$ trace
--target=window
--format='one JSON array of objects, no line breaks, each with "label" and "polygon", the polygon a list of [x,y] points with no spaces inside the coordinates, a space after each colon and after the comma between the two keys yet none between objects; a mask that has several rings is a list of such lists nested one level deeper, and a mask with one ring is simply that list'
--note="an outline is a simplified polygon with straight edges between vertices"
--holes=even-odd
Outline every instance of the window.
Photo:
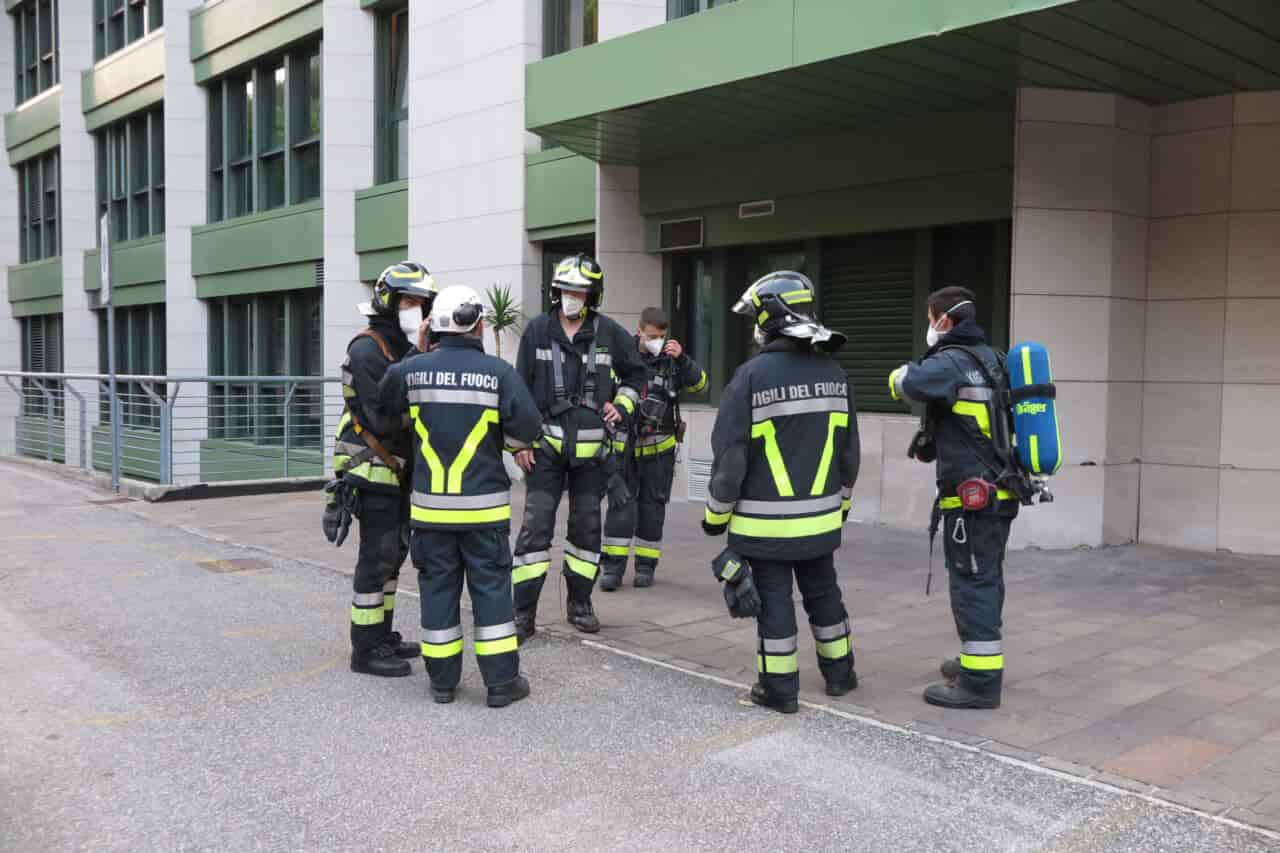
[{"label": "window", "polygon": [[13,18],[14,40],[15,104],[20,104],[55,85],[59,80],[57,6],[56,0],[24,0],[9,11]]},{"label": "window", "polygon": [[408,9],[404,8],[383,14],[380,21],[380,78],[378,92],[378,148],[377,179],[379,183],[401,180],[408,176]]},{"label": "window", "polygon": [[27,263],[54,257],[60,254],[60,238],[58,217],[59,199],[59,154],[56,150],[16,165],[19,195],[20,263]]},{"label": "window", "polygon": [[222,79],[209,86],[209,221],[218,221],[318,199],[321,189],[322,63],[318,41]]},{"label": "window", "polygon": [[95,26],[95,60],[99,60],[163,26],[163,0],[92,0]]},{"label": "window", "polygon": [[[48,314],[21,318],[21,362],[23,371],[39,373],[58,373],[63,371],[62,346],[62,318],[60,314]],[[61,381],[49,381],[42,383],[51,394],[47,398],[37,384],[30,380],[23,380],[23,415],[46,417],[52,402],[54,418],[62,418],[64,413],[64,398]],[[44,455],[42,446],[38,455]]]},{"label": "window", "polygon": [[543,56],[548,57],[584,46],[596,43],[598,35],[598,0],[544,0],[544,31]]},{"label": "window", "polygon": [[[322,288],[216,299],[210,302],[210,374],[224,376],[322,376]],[[286,386],[227,382],[210,386],[210,437],[241,440],[281,447],[285,438]],[[323,400],[319,385],[297,387],[288,406],[290,447],[320,447],[323,440]]]},{"label": "window", "polygon": [[[160,304],[115,309],[116,373],[125,375],[162,376],[165,372],[165,306]],[[120,403],[121,423],[128,428],[158,430],[160,425],[160,407],[137,382],[120,382],[117,387]],[[99,373],[108,372],[107,311],[98,311],[99,339]],[[107,395],[99,395],[100,420],[110,423],[110,404]],[[163,384],[152,387],[158,395],[165,395]]]},{"label": "window", "polygon": [[721,6],[727,5],[736,0],[667,0],[667,21]]},{"label": "window", "polygon": [[109,125],[95,134],[97,179],[98,216],[111,212],[112,240],[119,242],[164,233],[164,193],[163,108],[157,108]]}]

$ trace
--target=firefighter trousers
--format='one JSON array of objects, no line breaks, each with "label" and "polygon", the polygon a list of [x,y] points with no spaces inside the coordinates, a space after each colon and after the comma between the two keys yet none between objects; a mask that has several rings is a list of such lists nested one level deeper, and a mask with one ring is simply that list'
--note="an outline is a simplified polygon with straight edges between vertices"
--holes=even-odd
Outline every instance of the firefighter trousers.
[{"label": "firefighter trousers", "polygon": [[625,506],[617,508],[610,506],[605,521],[601,566],[603,572],[621,578],[625,573],[628,556],[634,547],[636,574],[653,575],[660,560],[665,516],[675,470],[676,449],[672,448],[661,453],[638,456],[629,470],[628,487],[631,499]]},{"label": "firefighter trousers", "polygon": [[423,635],[422,652],[432,687],[455,689],[461,677],[463,644],[460,603],[465,578],[474,618],[474,650],[484,682],[490,687],[513,681],[519,673],[516,631],[513,619],[511,581],[511,555],[507,528],[460,531],[413,530],[411,547],[413,561],[419,573]]},{"label": "firefighter trousers", "polygon": [[537,450],[535,466],[526,479],[526,496],[521,530],[517,536],[513,571],[514,603],[517,609],[526,610],[536,606],[550,566],[550,550],[558,506],[566,487],[569,494],[569,508],[563,570],[570,600],[589,600],[599,571],[601,536],[601,504],[607,476],[604,463],[594,460],[570,467],[562,457],[543,442]]},{"label": "firefighter trousers", "polygon": [[351,645],[356,652],[369,651],[384,642],[391,633],[399,572],[409,552],[409,500],[407,494],[366,490],[361,493],[358,554],[353,581],[353,599],[351,613]]},{"label": "firefighter trousers", "polygon": [[762,602],[762,610],[757,620],[758,638],[757,667],[760,683],[778,698],[788,700],[797,698],[799,690],[798,657],[798,633],[792,590],[792,579],[794,575],[816,644],[818,665],[828,684],[847,680],[855,667],[848,617],[838,583],[832,553],[814,559],[791,562],[779,562],[750,559],[752,574]]},{"label": "firefighter trousers", "polygon": [[948,510],[943,512],[944,553],[948,572],[952,613],[961,644],[959,685],[972,693],[986,697],[999,697],[1004,665],[1002,642],[1002,612],[1005,594],[1003,571],[1005,551],[1017,505],[1003,502],[980,511]]}]

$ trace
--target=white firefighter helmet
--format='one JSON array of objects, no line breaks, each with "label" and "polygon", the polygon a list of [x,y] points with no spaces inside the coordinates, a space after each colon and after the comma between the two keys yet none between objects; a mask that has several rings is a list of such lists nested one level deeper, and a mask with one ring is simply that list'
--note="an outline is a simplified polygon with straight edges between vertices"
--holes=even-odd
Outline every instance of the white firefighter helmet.
[{"label": "white firefighter helmet", "polygon": [[433,304],[430,319],[430,329],[433,333],[460,334],[472,331],[483,317],[483,305],[478,294],[471,288],[464,285],[451,285],[440,291]]}]

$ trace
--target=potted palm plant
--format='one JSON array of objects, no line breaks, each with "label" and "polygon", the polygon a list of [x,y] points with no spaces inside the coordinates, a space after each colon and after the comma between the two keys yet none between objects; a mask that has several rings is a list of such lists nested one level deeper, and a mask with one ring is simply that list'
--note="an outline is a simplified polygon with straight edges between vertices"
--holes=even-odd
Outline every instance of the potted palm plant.
[{"label": "potted palm plant", "polygon": [[524,317],[521,304],[514,299],[509,285],[500,285],[495,283],[488,288],[485,294],[487,305],[485,310],[484,321],[493,334],[495,343],[495,354],[502,358],[502,334],[508,330],[518,334],[523,323]]}]

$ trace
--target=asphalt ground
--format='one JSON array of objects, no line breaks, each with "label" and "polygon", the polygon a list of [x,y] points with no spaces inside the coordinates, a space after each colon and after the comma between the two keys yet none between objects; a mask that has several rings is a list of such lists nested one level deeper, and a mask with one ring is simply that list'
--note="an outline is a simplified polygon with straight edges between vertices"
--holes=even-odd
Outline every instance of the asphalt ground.
[{"label": "asphalt ground", "polygon": [[[0,499],[0,651],[0,849],[7,851],[793,850],[940,851],[1259,851],[1280,849],[1276,835],[917,733],[811,706],[788,718],[749,705],[740,686],[567,639],[540,637],[522,651],[523,669],[534,685],[531,699],[506,709],[488,710],[469,649],[460,701],[446,707],[430,703],[419,661],[411,678],[380,680],[348,672],[344,618],[351,588],[345,575],[139,517],[93,491],[19,467],[1,466],[10,487]],[[400,621],[415,621],[416,598],[402,593]]]}]

